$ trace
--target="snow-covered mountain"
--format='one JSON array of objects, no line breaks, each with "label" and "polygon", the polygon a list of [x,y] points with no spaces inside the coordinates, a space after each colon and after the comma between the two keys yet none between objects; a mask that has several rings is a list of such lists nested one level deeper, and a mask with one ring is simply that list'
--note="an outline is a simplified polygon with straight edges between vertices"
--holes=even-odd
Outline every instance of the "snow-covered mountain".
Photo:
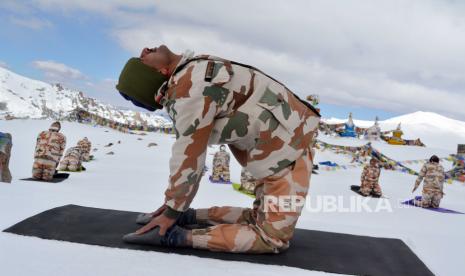
[{"label": "snow-covered mountain", "polygon": [[[446,149],[451,152],[455,152],[457,148],[457,144],[465,144],[465,122],[453,119],[431,112],[418,111],[413,113],[407,114],[401,116],[395,117],[379,122],[382,131],[394,130],[400,122],[401,124],[401,128],[404,133],[404,139],[414,139],[419,138],[428,146],[441,149]],[[354,120],[355,125],[361,127],[368,127],[373,125],[374,121],[358,120]],[[330,118],[323,120],[327,123],[343,123],[347,121],[347,119]]]},{"label": "snow-covered mountain", "polygon": [[158,127],[171,125],[171,120],[160,114],[139,112],[121,108],[118,108],[108,104],[102,103],[92,98],[85,96],[83,92],[68,89],[59,84],[52,85],[44,82],[27,78],[0,67],[0,119],[11,117],[15,118],[52,119],[72,119],[70,115],[77,110],[83,110],[100,117],[115,122],[132,125],[141,125]]}]

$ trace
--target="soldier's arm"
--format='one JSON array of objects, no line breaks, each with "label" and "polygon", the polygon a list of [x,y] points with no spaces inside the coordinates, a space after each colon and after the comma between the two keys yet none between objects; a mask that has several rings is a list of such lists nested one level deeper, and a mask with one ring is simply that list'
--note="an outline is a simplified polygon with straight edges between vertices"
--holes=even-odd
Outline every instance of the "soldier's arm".
[{"label": "soldier's arm", "polygon": [[441,165],[440,169],[440,173],[439,184],[441,192],[441,193],[445,194],[443,192],[445,177],[445,174],[444,169]]},{"label": "soldier's arm", "polygon": [[440,181],[442,184],[445,180],[445,174],[444,169],[441,165],[440,170]]},{"label": "soldier's arm", "polygon": [[361,181],[363,182],[368,172],[368,166],[365,166],[362,172],[361,177]]},{"label": "soldier's arm", "polygon": [[34,151],[36,155],[39,149],[39,146],[41,138],[41,136],[43,132],[40,132],[37,137],[36,142],[36,143],[35,151]]},{"label": "soldier's arm", "polygon": [[418,188],[426,174],[427,170],[426,165],[424,165],[421,170],[419,174],[415,183],[415,185],[412,192],[413,192]]},{"label": "soldier's arm", "polygon": [[[174,218],[189,207],[197,191],[199,183],[205,163],[206,154],[209,138],[214,125],[214,119],[221,111],[224,104],[224,99],[215,99],[208,94],[213,89],[217,88],[209,82],[204,82],[204,75],[205,69],[196,72],[197,65],[195,65],[190,78],[185,78],[189,73],[189,68],[184,76],[180,78],[176,87],[176,92],[172,95],[168,95],[168,106],[175,122],[175,127],[177,138],[172,148],[172,155],[170,161],[170,172],[169,185],[165,193],[165,205],[169,207],[164,213],[168,217]],[[223,90],[218,93],[226,93]]]},{"label": "soldier's arm", "polygon": [[63,136],[63,140],[61,144],[60,145],[60,157],[62,156],[64,151],[66,147],[66,138],[63,134],[62,138]]}]

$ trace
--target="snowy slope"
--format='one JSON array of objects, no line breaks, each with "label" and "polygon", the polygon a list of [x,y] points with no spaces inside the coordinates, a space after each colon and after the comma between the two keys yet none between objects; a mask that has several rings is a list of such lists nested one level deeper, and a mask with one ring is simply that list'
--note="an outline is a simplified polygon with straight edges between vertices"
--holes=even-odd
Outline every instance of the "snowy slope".
[{"label": "snowy slope", "polygon": [[[87,172],[73,174],[70,179],[60,184],[51,184],[20,181],[17,179],[30,176],[35,138],[39,131],[47,128],[51,121],[33,120],[0,121],[0,130],[13,133],[14,141],[11,163],[13,184],[0,183],[0,230],[5,228],[27,217],[50,208],[67,204],[135,211],[151,211],[162,203],[164,190],[167,184],[170,149],[174,139],[172,135],[153,133],[143,136],[124,134],[103,128],[64,122],[63,131],[68,139],[68,146],[72,146],[85,134],[98,150],[95,154],[96,160],[86,165]],[[361,168],[347,170],[321,171],[319,175],[313,175],[308,204],[298,224],[300,228],[383,237],[400,238],[416,253],[436,275],[463,275],[463,261],[465,257],[465,215],[442,214],[416,208],[405,208],[399,201],[413,197],[411,190],[415,180],[414,176],[397,172],[383,171],[380,182],[393,212],[374,213],[364,212],[316,212],[318,199],[325,195],[340,196],[346,204],[355,194],[347,189],[351,185],[358,185]],[[25,237],[0,232],[0,275],[186,275],[186,269],[192,275],[323,275],[324,273],[279,266],[273,266],[205,259],[189,256],[108,248]],[[204,176],[197,196],[192,207],[206,207],[216,205],[251,206],[253,199],[233,191],[228,185],[211,184]],[[445,187],[446,196],[441,203],[443,207],[465,212],[465,185],[456,182]],[[346,160],[346,157],[326,151],[316,151],[316,160]],[[237,182],[240,177],[240,166],[233,160],[231,171],[232,179]],[[382,150],[388,155],[401,155],[399,149],[404,147],[387,147]],[[436,153],[436,149],[422,148],[421,154],[426,156]],[[212,154],[217,148],[209,148],[207,164],[211,169]],[[367,204],[373,208],[379,200],[369,199]],[[362,140],[348,139],[344,143],[355,144]],[[109,149],[102,146],[110,142],[116,144]],[[158,143],[157,147],[146,147],[149,142]],[[114,151],[116,155],[105,155],[109,151]],[[415,152],[408,155],[421,155]]]},{"label": "snowy slope", "polygon": [[[379,122],[382,131],[394,130],[400,122],[404,133],[403,137],[406,139],[415,139],[420,138],[427,146],[446,150],[452,153],[456,153],[457,148],[457,144],[465,144],[465,122],[452,119],[446,117],[435,113],[418,111],[414,113],[404,115]],[[355,125],[361,127],[369,127],[373,125],[373,121],[354,120]],[[347,119],[330,118],[323,120],[328,123],[344,123]]]},{"label": "snowy slope", "polygon": [[63,87],[59,84],[52,85],[44,82],[30,79],[14,73],[4,68],[0,68],[0,119],[8,115],[17,118],[38,118],[69,119],[68,115],[77,108],[85,110],[91,113],[110,120],[126,124],[132,124],[154,126],[171,125],[171,121],[159,115],[152,113],[139,112],[123,109],[119,109],[111,105],[102,103],[92,98],[87,97],[81,92],[68,89]]}]

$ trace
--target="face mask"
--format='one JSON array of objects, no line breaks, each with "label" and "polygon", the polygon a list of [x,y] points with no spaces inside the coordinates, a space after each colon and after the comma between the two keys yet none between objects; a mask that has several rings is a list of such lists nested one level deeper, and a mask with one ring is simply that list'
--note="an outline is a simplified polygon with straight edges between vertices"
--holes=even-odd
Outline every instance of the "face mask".
[{"label": "face mask", "polygon": [[167,78],[154,69],[142,63],[142,61],[138,58],[132,58],[128,60],[121,73],[116,88],[124,98],[130,101],[135,105],[151,111],[162,108],[162,106],[155,101],[155,95],[159,89],[167,79]]},{"label": "face mask", "polygon": [[120,95],[125,99],[132,102],[134,105],[145,109],[149,111],[155,111],[157,108],[152,107],[144,105],[145,104],[141,103],[134,99],[120,92]]}]

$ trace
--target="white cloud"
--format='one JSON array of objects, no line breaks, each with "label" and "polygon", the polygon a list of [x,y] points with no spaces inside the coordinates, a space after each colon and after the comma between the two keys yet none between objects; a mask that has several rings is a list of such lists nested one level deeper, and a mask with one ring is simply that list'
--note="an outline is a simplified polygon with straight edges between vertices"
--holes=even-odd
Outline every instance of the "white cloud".
[{"label": "white cloud", "polygon": [[62,63],[57,62],[48,60],[47,61],[37,60],[32,63],[34,67],[42,71],[48,79],[56,81],[69,80],[82,79],[86,79],[87,77],[77,69],[73,68]]},{"label": "white cloud", "polygon": [[188,48],[200,53],[210,53],[257,66],[282,81],[299,94],[319,93],[323,102],[381,109],[398,112],[409,112],[419,110],[430,110],[465,119],[465,111],[459,104],[465,101],[465,3],[458,1],[399,0],[377,1],[303,1],[239,0],[231,2],[206,0],[192,1],[103,1],[79,0],[75,1],[35,0],[41,9],[71,12],[92,12],[114,20],[112,34],[122,46],[136,56],[142,47],[164,43],[178,51]]},{"label": "white cloud", "polygon": [[36,18],[36,17],[29,16],[28,18],[10,17],[10,22],[14,24],[19,26],[24,27],[35,30],[38,30],[54,26],[51,22],[45,19]]},{"label": "white cloud", "polygon": [[30,14],[31,12],[31,8],[25,1],[9,0],[2,0],[0,3],[0,8],[3,9],[4,9],[17,14]]},{"label": "white cloud", "polygon": [[0,67],[4,68],[8,68],[8,64],[5,62],[0,60]]}]

